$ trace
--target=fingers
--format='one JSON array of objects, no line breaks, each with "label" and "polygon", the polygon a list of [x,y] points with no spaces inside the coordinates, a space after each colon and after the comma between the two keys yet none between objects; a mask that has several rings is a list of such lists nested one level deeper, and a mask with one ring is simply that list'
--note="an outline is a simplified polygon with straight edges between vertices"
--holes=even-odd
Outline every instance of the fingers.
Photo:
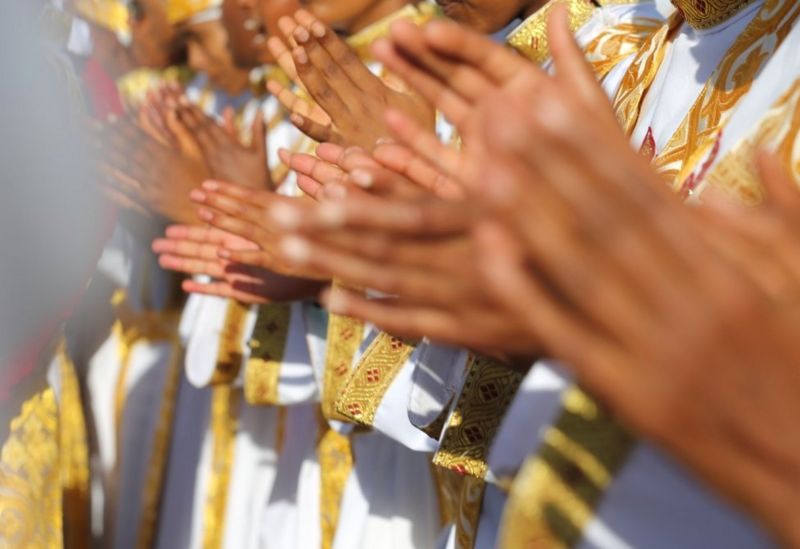
[{"label": "fingers", "polygon": [[457,179],[461,157],[459,152],[448,148],[440,142],[434,133],[426,129],[406,115],[396,110],[388,110],[385,116],[387,125],[397,140],[415,152],[422,158],[440,169],[448,175]]},{"label": "fingers", "polygon": [[403,175],[411,181],[430,192],[443,199],[450,200],[458,200],[464,197],[463,188],[454,180],[446,176],[408,148],[397,144],[392,144],[379,145],[373,152],[373,157],[384,166],[393,171]]},{"label": "fingers", "polygon": [[[352,84],[333,63],[325,51],[319,46],[314,47],[315,42],[311,42],[292,50],[292,54],[298,75],[311,96],[330,116],[334,120],[350,111],[338,92],[345,93],[352,88]],[[351,90],[350,94],[357,94],[358,92]]]},{"label": "fingers", "polygon": [[378,78],[373,75],[346,42],[328,27],[306,10],[299,10],[295,15],[295,20],[309,31],[310,40],[318,42],[328,55],[329,59],[346,75],[354,86],[368,93],[376,93],[382,85]]},{"label": "fingers", "polygon": [[457,233],[463,230],[470,224],[475,213],[472,206],[451,204],[433,199],[418,203],[384,199],[363,193],[348,197],[348,200],[330,201],[311,209],[297,203],[283,203],[270,208],[266,214],[275,225],[285,231],[326,231],[346,227],[352,229],[368,229],[401,235],[417,235],[441,236]]},{"label": "fingers", "polygon": [[513,52],[495,43],[488,38],[455,23],[443,20],[434,20],[427,24],[423,30],[425,42],[434,50],[445,56],[469,65],[490,79],[496,85],[500,86],[511,80],[520,70],[530,70],[531,63]]},{"label": "fingers", "polygon": [[271,54],[279,66],[290,80],[298,86],[302,85],[299,81],[291,52],[284,41],[277,37],[270,37],[267,41],[267,45]]},{"label": "fingers", "polygon": [[197,143],[203,151],[204,155],[215,149],[219,139],[225,132],[211,118],[206,115],[196,106],[190,103],[185,98],[180,103],[177,112],[178,118],[181,122],[193,136]]},{"label": "fingers", "polygon": [[[236,300],[246,304],[264,304],[269,302],[257,294],[235,288],[232,284],[224,281],[214,281],[207,283],[203,283],[192,280],[185,280],[182,284],[182,288],[185,292],[221,297]],[[253,286],[245,286],[248,288],[253,288]]]},{"label": "fingers", "polygon": [[347,173],[339,167],[311,155],[295,153],[297,154],[287,153],[286,163],[292,170],[309,177],[321,184],[332,182],[342,183]]},{"label": "fingers", "polygon": [[222,278],[225,274],[224,268],[218,258],[211,260],[206,260],[169,254],[163,254],[159,256],[159,265],[165,269],[190,275],[206,275],[215,278]]},{"label": "fingers", "polygon": [[604,107],[609,116],[614,116],[608,100],[592,71],[570,28],[569,13],[565,6],[556,3],[551,13],[548,22],[548,36],[557,80],[563,81],[569,89],[576,91],[587,106],[600,109]]},{"label": "fingers", "polygon": [[259,109],[254,118],[251,129],[251,149],[262,154],[266,154],[266,150],[267,130],[264,118],[264,113],[262,109]]},{"label": "fingers", "polygon": [[305,135],[318,142],[338,141],[338,135],[333,132],[330,124],[321,124],[315,121],[310,118],[294,112],[289,117],[292,124]]}]

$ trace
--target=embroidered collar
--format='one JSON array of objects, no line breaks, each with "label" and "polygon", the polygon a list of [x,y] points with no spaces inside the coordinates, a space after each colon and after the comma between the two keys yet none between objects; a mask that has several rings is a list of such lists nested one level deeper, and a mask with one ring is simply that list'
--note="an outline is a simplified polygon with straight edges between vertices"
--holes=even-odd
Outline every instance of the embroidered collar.
[{"label": "embroidered collar", "polygon": [[680,10],[688,24],[695,29],[706,29],[717,25],[731,18],[755,1],[756,0],[672,0],[672,3]]}]

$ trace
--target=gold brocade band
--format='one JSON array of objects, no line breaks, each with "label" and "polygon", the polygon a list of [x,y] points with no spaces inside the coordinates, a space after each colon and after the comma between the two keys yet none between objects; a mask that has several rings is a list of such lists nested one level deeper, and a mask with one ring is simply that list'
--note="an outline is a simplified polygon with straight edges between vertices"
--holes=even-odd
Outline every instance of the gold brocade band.
[{"label": "gold brocade band", "polygon": [[3,445],[0,460],[0,543],[5,547],[22,547],[57,549],[63,548],[62,525],[62,493],[59,462],[59,413],[57,400],[52,387],[36,394],[23,404],[20,414],[11,421],[10,433]]},{"label": "gold brocade band", "polygon": [[75,367],[68,355],[64,343],[58,353],[60,399],[59,400],[59,440],[61,484],[63,494],[64,546],[68,549],[85,547],[91,540],[90,507],[90,486],[89,451],[86,421],[84,414],[80,385]]},{"label": "gold brocade band", "polygon": [[320,429],[321,435],[317,448],[317,453],[320,469],[320,479],[321,483],[320,504],[321,549],[331,549],[336,530],[338,524],[341,501],[346,483],[353,466],[353,460],[352,449],[349,437],[339,433],[329,427],[325,418],[320,417]]},{"label": "gold brocade band", "polygon": [[586,23],[597,8],[590,0],[550,0],[547,4],[530,16],[507,37],[507,44],[515,49],[528,59],[537,64],[541,64],[548,60],[550,56],[549,43],[547,31],[547,21],[552,10],[556,5],[561,4],[567,7],[569,14],[570,29],[574,32]]},{"label": "gold brocade band", "polygon": [[253,405],[272,405],[279,404],[279,387],[280,371],[287,339],[291,312],[291,306],[287,304],[270,304],[259,307],[252,337],[249,343],[251,353],[246,365],[244,375],[244,392],[247,403]]},{"label": "gold brocade band", "polygon": [[800,132],[800,80],[798,80],[780,97],[761,120],[754,133],[740,142],[714,166],[706,178],[705,183],[706,187],[714,192],[720,191],[730,198],[748,206],[756,205],[763,201],[764,195],[755,161],[757,151],[761,148],[767,148],[775,152],[783,165],[798,180],[799,163],[795,161],[794,151],[798,150],[797,143]]},{"label": "gold brocade band", "polygon": [[635,439],[590,397],[574,386],[564,396],[561,415],[545,434],[542,446],[523,466],[512,486],[500,529],[500,546],[505,549],[536,547],[573,547],[582,539],[585,528],[594,515],[594,511],[617,472],[621,469],[634,446]]},{"label": "gold brocade band", "polygon": [[336,405],[336,411],[350,421],[363,426],[372,426],[376,412],[389,387],[413,351],[414,346],[382,331],[370,345],[346,382],[339,395]]},{"label": "gold brocade band", "polygon": [[323,379],[321,406],[323,415],[327,419],[346,421],[346,417],[336,411],[336,403],[341,390],[350,373],[354,358],[363,339],[364,325],[362,321],[341,315],[329,314],[327,337],[327,348]]},{"label": "gold brocade band", "polygon": [[712,27],[722,23],[733,17],[742,10],[754,2],[756,0],[672,0],[672,2],[682,14],[688,24],[697,29],[704,29]]},{"label": "gold brocade band", "polygon": [[511,403],[523,379],[523,375],[492,359],[472,355],[467,376],[439,448],[433,459],[433,464],[483,480],[488,469],[487,459],[491,446],[508,407]]},{"label": "gold brocade band", "polygon": [[235,448],[235,442],[238,418],[239,390],[229,385],[223,385],[213,388],[211,411],[211,430],[213,441],[212,462],[204,510],[204,518],[203,549],[218,549],[223,547],[223,542],[229,487]]}]

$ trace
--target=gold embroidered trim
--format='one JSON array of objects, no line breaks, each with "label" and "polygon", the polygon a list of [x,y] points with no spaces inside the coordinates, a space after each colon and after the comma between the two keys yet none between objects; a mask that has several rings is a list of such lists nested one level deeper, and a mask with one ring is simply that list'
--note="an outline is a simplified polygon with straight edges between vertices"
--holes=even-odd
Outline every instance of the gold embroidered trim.
[{"label": "gold embroidered trim", "polygon": [[491,445],[508,407],[522,382],[523,375],[492,359],[474,356],[470,359],[470,365],[464,385],[439,448],[433,459],[433,463],[459,473],[483,479],[488,468],[487,460]]},{"label": "gold embroidered trim", "polygon": [[599,80],[604,79],[610,71],[622,61],[638,51],[648,39],[661,28],[663,20],[643,17],[638,17],[630,21],[604,29],[584,47],[584,52],[593,71]]},{"label": "gold embroidered trim", "polygon": [[[364,324],[360,320],[340,315],[330,314],[328,323],[327,336],[327,347],[323,378],[321,404],[323,416],[327,418],[346,422],[347,418],[336,410],[336,403],[342,388],[350,373],[354,358],[362,341],[364,332]],[[336,292],[336,284],[332,290]]]},{"label": "gold embroidered trim", "polygon": [[320,417],[320,429],[322,434],[317,447],[317,453],[320,469],[321,486],[320,507],[321,549],[331,549],[338,522],[342,496],[344,491],[345,485],[353,467],[353,455],[349,437],[339,433],[329,427],[325,418]]},{"label": "gold embroidered trim", "polygon": [[90,476],[88,439],[80,388],[75,368],[63,345],[58,353],[58,361],[60,376],[59,421],[60,471],[63,494],[64,544],[67,548],[83,548],[90,542],[91,536],[90,511]]},{"label": "gold embroidered trim", "polygon": [[181,348],[179,335],[174,333],[172,343],[172,354],[170,363],[167,368],[157,425],[154,433],[150,461],[145,480],[142,499],[141,516],[136,547],[140,549],[149,549],[155,541],[166,469],[170,450],[176,405],[183,367],[183,359],[184,355]]},{"label": "gold embroidered trim", "polygon": [[382,331],[367,349],[343,388],[336,403],[336,411],[344,417],[353,422],[365,426],[372,426],[375,414],[389,387],[413,351],[415,347]]},{"label": "gold embroidered trim", "polygon": [[[689,193],[696,182],[689,175],[715,142],[719,131],[727,122],[734,108],[750,88],[754,80],[791,29],[800,12],[800,4],[787,0],[766,0],[763,6],[727,52],[684,119],[663,150],[657,154],[654,163],[657,169],[669,179],[675,188]],[[614,103],[614,109],[624,129],[630,134],[637,123],[642,100],[662,63],[667,47],[667,34],[680,23],[680,15],[673,18],[645,44],[625,76]]]},{"label": "gold embroidered trim", "polygon": [[761,120],[756,131],[736,145],[708,174],[706,185],[720,191],[746,205],[755,205],[763,201],[763,191],[755,163],[755,156],[758,149],[768,148],[777,154],[785,168],[800,182],[800,162],[795,161],[794,151],[798,150],[798,137],[800,133],[800,80],[797,80],[775,103]]},{"label": "gold embroidered trim", "polygon": [[239,373],[243,358],[242,340],[250,306],[229,298],[227,302],[226,315],[222,331],[219,337],[219,345],[215,369],[211,381],[212,385],[226,384],[234,381]]},{"label": "gold embroidered trim", "polygon": [[624,464],[636,440],[590,397],[577,388],[572,388],[564,396],[561,415],[545,434],[544,441],[537,453],[526,461],[513,484],[500,529],[500,546],[504,548],[533,547],[572,547],[582,539],[585,528],[594,515],[594,511],[615,476]]},{"label": "gold embroidered trim", "polygon": [[238,415],[239,391],[228,384],[213,388],[211,411],[211,429],[213,440],[212,460],[204,511],[203,549],[220,549],[223,543],[230,478],[235,450],[235,441],[238,422]]},{"label": "gold embroidered trim", "polygon": [[561,3],[567,7],[569,14],[569,26],[574,33],[589,20],[596,8],[589,0],[551,0],[530,16],[513,31],[508,35],[507,44],[515,49],[528,59],[537,64],[542,64],[550,58],[549,42],[547,32],[547,21],[554,6]]},{"label": "gold embroidered trim", "polygon": [[672,2],[683,15],[687,23],[694,28],[699,29],[706,29],[718,25],[731,18],[755,1],[756,0],[672,0]]},{"label": "gold embroidered trim", "polygon": [[27,547],[39,549],[62,548],[62,496],[59,465],[59,430],[58,407],[54,391],[48,388],[32,397],[23,404],[19,415],[12,420],[8,438],[3,445],[0,457],[0,544],[7,547]]},{"label": "gold embroidered trim", "polygon": [[290,304],[271,304],[259,306],[252,338],[249,343],[251,354],[246,364],[244,376],[244,392],[247,403],[253,405],[271,405],[279,403],[279,393],[278,389],[281,366],[285,350],[289,327],[291,308]]},{"label": "gold embroidered trim", "polygon": [[739,36],[709,80],[692,108],[664,149],[656,158],[655,165],[660,172],[675,178],[674,185],[677,190],[683,188],[684,192],[693,190],[690,186],[696,183],[688,177],[717,140],[718,133],[727,123],[734,108],[747,93],[758,75],[791,30],[800,13],[800,4],[791,0],[767,0],[751,22]]}]

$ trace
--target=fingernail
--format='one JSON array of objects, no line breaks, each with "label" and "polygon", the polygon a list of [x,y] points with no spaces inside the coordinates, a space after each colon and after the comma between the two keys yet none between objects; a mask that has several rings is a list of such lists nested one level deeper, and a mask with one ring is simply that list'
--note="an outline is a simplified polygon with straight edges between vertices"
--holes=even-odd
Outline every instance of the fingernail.
[{"label": "fingernail", "polygon": [[372,174],[364,170],[360,169],[354,169],[350,174],[350,180],[356,185],[363,188],[368,188],[372,187],[374,183],[373,179]]},{"label": "fingernail", "polygon": [[294,50],[294,54],[295,60],[298,64],[303,64],[303,65],[308,63],[308,57],[304,48],[299,47]]},{"label": "fingernail", "polygon": [[178,102],[181,106],[185,107],[189,107],[191,104],[188,99],[185,95],[182,95],[178,97]]},{"label": "fingernail", "polygon": [[193,189],[189,194],[191,200],[195,201],[196,202],[203,202],[206,200],[206,196],[203,192],[198,189]]},{"label": "fingernail", "polygon": [[284,230],[289,231],[297,229],[300,225],[301,219],[300,213],[293,207],[284,203],[276,203],[269,208],[269,216],[278,227]]},{"label": "fingernail", "polygon": [[308,32],[305,27],[299,26],[294,30],[294,37],[298,43],[305,43],[309,40],[310,36]]},{"label": "fingernail", "polygon": [[345,209],[341,204],[328,202],[320,205],[318,212],[318,217],[319,221],[329,228],[338,227],[344,225],[346,218]]},{"label": "fingernail", "polygon": [[292,124],[298,127],[302,126],[304,122],[304,118],[297,114],[291,114],[290,116],[290,120]]},{"label": "fingernail", "polygon": [[225,259],[229,259],[231,256],[231,252],[224,248],[220,248],[222,249],[218,249],[217,253],[218,257]]},{"label": "fingernail", "polygon": [[329,199],[336,200],[341,200],[347,197],[347,189],[342,185],[334,183],[330,183],[324,186],[323,192],[324,196]]},{"label": "fingernail", "polygon": [[311,256],[311,251],[308,241],[302,238],[295,236],[289,236],[282,239],[280,246],[283,253],[287,259],[299,264],[308,262]]},{"label": "fingernail", "polygon": [[376,146],[394,144],[395,142],[392,138],[388,137],[381,137],[376,140],[375,144]]},{"label": "fingernail", "polygon": [[198,217],[203,220],[206,221],[211,221],[213,218],[213,213],[209,210],[202,208],[198,210]]},{"label": "fingernail", "polygon": [[212,191],[213,192],[219,190],[219,184],[215,181],[207,180],[202,183],[202,187],[208,191]]},{"label": "fingernail", "polygon": [[319,22],[314,22],[311,27],[311,31],[314,36],[318,38],[322,38],[326,32],[325,26]]}]

